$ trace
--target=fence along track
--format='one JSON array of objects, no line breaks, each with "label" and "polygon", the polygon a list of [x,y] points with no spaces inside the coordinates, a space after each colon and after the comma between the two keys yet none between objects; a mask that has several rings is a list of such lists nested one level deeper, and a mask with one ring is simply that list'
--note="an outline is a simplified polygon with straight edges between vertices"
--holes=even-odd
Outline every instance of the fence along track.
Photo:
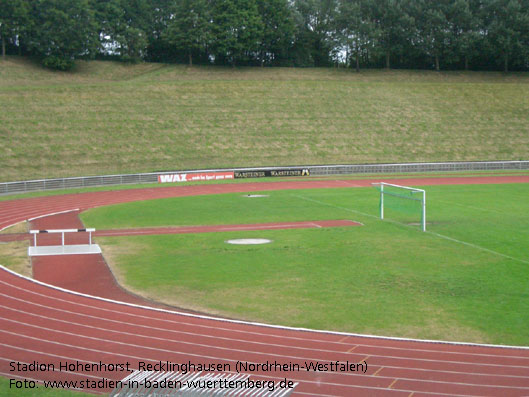
[{"label": "fence along track", "polygon": [[242,168],[169,171],[146,173],[60,178],[7,182],[0,183],[0,195],[50,190],[117,185],[158,183],[158,175],[175,174],[186,174],[210,172],[218,172],[271,171],[297,169],[308,169],[311,176],[340,175],[350,174],[389,173],[438,172],[457,171],[529,170],[529,161],[482,161],[478,162],[451,162],[417,163],[368,164],[346,165],[287,166],[279,167],[262,167]]}]

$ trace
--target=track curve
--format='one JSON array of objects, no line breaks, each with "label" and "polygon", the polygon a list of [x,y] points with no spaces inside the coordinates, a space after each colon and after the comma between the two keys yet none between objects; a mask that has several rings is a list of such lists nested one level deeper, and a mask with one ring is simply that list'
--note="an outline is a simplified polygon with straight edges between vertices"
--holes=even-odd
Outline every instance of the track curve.
[{"label": "track curve", "polygon": [[[367,373],[332,371],[252,371],[254,379],[272,380],[289,379],[300,383],[296,390],[297,395],[376,396],[408,396],[461,395],[518,396],[529,395],[529,349],[440,343],[365,337],[342,333],[316,332],[223,320],[120,303],[70,292],[24,278],[2,268],[0,274],[0,376],[39,380],[72,380],[122,379],[127,374],[96,367],[100,363],[129,363],[135,370],[143,363],[156,364],[160,362],[207,364],[224,364],[234,372],[237,361],[257,363],[276,362],[289,365],[326,364],[328,369],[332,362],[367,363]],[[291,189],[368,186],[372,181],[361,180],[309,181],[203,185],[74,194],[0,202],[0,228],[31,218],[57,212],[78,209],[82,210],[98,206],[130,201],[204,194]],[[529,183],[529,177],[521,177],[417,179],[399,180],[392,179],[392,183],[412,185],[482,183]],[[94,364],[97,372],[78,367],[69,372],[13,370],[13,363],[29,364],[34,362],[53,364],[57,370],[60,362]],[[87,390],[93,392],[109,392],[107,388]]]}]

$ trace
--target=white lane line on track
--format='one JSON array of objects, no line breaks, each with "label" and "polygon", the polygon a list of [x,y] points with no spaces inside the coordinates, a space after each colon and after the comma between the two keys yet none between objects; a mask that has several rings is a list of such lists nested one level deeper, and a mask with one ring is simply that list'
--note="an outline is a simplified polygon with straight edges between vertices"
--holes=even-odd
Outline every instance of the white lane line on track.
[{"label": "white lane line on track", "polygon": [[0,227],[0,232],[4,231],[5,230],[22,222],[25,222],[23,221],[20,221],[13,223],[3,227]]},{"label": "white lane line on track", "polygon": [[[471,372],[451,371],[435,369],[426,369],[423,367],[414,368],[409,365],[399,366],[394,366],[385,364],[383,367],[397,370],[402,369],[422,372],[448,374],[482,376],[491,376],[490,373]],[[31,313],[26,314],[43,318],[47,318],[56,321],[83,327],[92,328],[103,331],[116,332],[113,330],[107,330],[103,328],[85,325],[64,320],[61,320]],[[499,374],[494,374],[494,377],[518,379],[516,378],[526,379],[526,376]],[[207,335],[205,336],[209,338],[241,342],[250,342],[246,341],[227,338],[223,338]],[[147,336],[147,338],[157,340],[167,341],[175,343],[175,340],[170,339]],[[385,358],[395,359],[395,357],[382,355],[370,354],[370,357]],[[255,342],[260,345],[272,346],[281,348],[290,347],[285,345],[275,345]],[[311,352],[318,351],[328,353],[337,353],[346,354],[348,353],[331,351],[310,349]],[[318,359],[314,358],[309,361],[329,362],[336,360]],[[499,366],[502,368],[512,367],[519,368],[519,366],[515,366],[499,364],[489,364]],[[123,334],[130,335],[137,337],[145,337],[142,335],[123,332]],[[179,340],[176,342],[186,344],[199,345],[192,342],[184,342]],[[473,363],[461,362],[461,364],[473,367]],[[371,366],[379,367],[379,364],[371,364]],[[185,334],[194,335],[193,333],[181,332]],[[17,347],[3,344],[5,346],[9,346],[16,349]],[[366,353],[357,353],[363,356]],[[297,349],[309,350],[309,349],[299,348]],[[423,359],[417,359],[415,360],[423,361]],[[19,310],[15,310],[20,312],[27,313]],[[260,354],[258,351],[254,353]],[[437,361],[441,363],[445,361]],[[419,378],[415,380],[423,380]],[[396,357],[399,359],[402,357]],[[401,358],[405,360],[407,358]],[[345,360],[339,360],[343,362]]]},{"label": "white lane line on track", "polygon": [[[24,352],[33,354],[38,355],[42,355],[60,359],[61,360],[69,361],[74,362],[82,362],[92,364],[99,364],[100,362],[93,361],[83,358],[79,358],[61,355],[54,353],[53,354],[32,349],[29,349],[18,346],[6,344],[0,344],[3,346],[10,349],[23,351]],[[0,360],[8,361],[12,361],[10,358],[0,357]],[[39,360],[34,360],[37,361]]]},{"label": "white lane line on track", "polygon": [[[155,321],[177,325],[182,324],[195,327],[239,333],[252,335],[269,337],[303,341],[305,342],[309,341],[317,343],[336,344],[349,346],[351,343],[342,343],[325,340],[311,339],[281,335],[271,335],[267,333],[243,330],[185,322],[160,318],[156,318]],[[0,279],[0,284],[4,284],[7,288],[15,288],[31,294],[71,305],[83,307],[94,310],[106,312],[112,315],[122,315],[132,317],[140,318],[152,321],[153,319],[151,316],[129,313],[117,310],[96,307],[94,306],[50,296],[16,286],[14,286]],[[514,357],[510,355],[502,355],[438,350],[430,349],[417,349],[402,347],[383,346],[384,348],[396,350],[431,352],[439,353],[471,355],[497,357]],[[169,313],[177,316],[187,314],[174,311],[170,311],[161,309],[155,309],[154,312]],[[373,347],[380,348],[381,346],[355,342],[358,346]],[[359,336],[365,340],[362,335],[343,333],[335,333],[338,335],[357,337]],[[334,334],[329,332],[322,331],[318,332],[307,333],[307,335],[330,334]],[[123,303],[123,305],[137,308],[148,309],[152,308]],[[526,351],[529,347],[521,347],[513,346],[512,349]],[[498,347],[493,345],[476,345],[470,344],[470,346],[489,347]],[[467,344],[456,343],[447,345],[462,346],[467,346]],[[47,284],[36,281],[37,284],[48,286]],[[96,300],[109,301],[105,299],[95,297]],[[84,296],[86,295],[73,292],[74,295]],[[13,273],[21,278],[26,279],[26,277]],[[527,359],[527,357],[521,356],[514,356],[520,358]],[[62,289],[56,287],[52,289],[61,291]],[[197,316],[192,315],[190,316],[183,316],[193,318]],[[404,341],[410,341],[409,339],[401,339]],[[410,340],[413,342],[421,342],[416,340]],[[279,331],[285,329],[279,327]],[[230,320],[225,322],[232,323]],[[503,351],[499,348],[498,352]],[[63,291],[70,292],[67,289]]]},{"label": "white lane line on track", "polygon": [[[435,392],[419,392],[423,395],[439,396],[460,397],[476,397],[475,395],[465,394],[456,394],[450,393],[450,394]],[[332,386],[356,388],[384,391],[389,391],[389,389],[381,387],[360,386],[354,385],[328,384]],[[34,378],[29,378],[16,375],[0,372],[0,376],[3,376],[9,378],[10,376],[14,378],[32,380],[36,382],[43,383],[42,381]],[[316,394],[305,392],[301,392],[296,389],[296,395],[302,394],[303,395],[309,395],[323,397],[334,397],[337,395],[332,395],[324,394],[320,393]],[[304,382],[304,384],[310,383],[314,383],[316,387],[327,383],[310,381],[303,380],[301,381],[297,379],[288,377],[290,378],[287,379],[299,382]],[[391,389],[391,391],[409,393],[415,393],[411,390],[395,389]],[[262,375],[254,375],[255,377],[269,379],[274,380],[278,379],[273,377]],[[109,395],[106,393],[99,393],[99,392],[95,394]],[[86,392],[86,389],[75,389],[82,391]],[[227,373],[233,373],[232,371]]]},{"label": "white lane line on track", "polygon": [[[92,364],[100,364],[97,362],[76,358],[68,357],[37,351],[30,349],[19,349],[32,354],[47,356],[55,358],[63,359],[69,361],[74,361],[87,363]],[[252,377],[263,378],[272,380],[277,380],[277,377],[270,376],[258,374],[252,374]],[[69,373],[76,376],[85,376],[85,373],[79,372],[74,373],[70,372]],[[160,360],[148,359],[142,359],[146,362],[150,361],[157,364]],[[0,357],[0,360],[7,361],[13,361],[8,358]],[[224,371],[227,373],[238,374],[237,372],[231,371]],[[132,365],[128,368],[139,370],[139,369]],[[89,376],[98,379],[102,379],[99,377],[89,375]],[[16,361],[25,364],[30,364],[22,361]],[[121,381],[121,378],[117,379]],[[12,372],[10,375],[13,376]],[[25,378],[29,380],[26,376]],[[35,378],[31,380],[36,380]],[[0,375],[4,373],[0,373]]]},{"label": "white lane line on track", "polygon": [[[17,298],[10,297],[0,293],[0,295],[26,304],[35,306],[81,317],[85,317],[96,320],[109,322],[124,326],[137,327],[142,328],[175,334],[186,335],[242,343],[252,344],[260,346],[271,346],[279,348],[289,348],[297,350],[307,350],[311,352],[317,352],[343,355],[351,354],[343,351],[323,349],[319,349],[311,347],[304,347],[280,344],[275,344],[267,342],[258,342],[254,340],[248,340],[202,334],[194,332],[190,332],[154,327],[151,325],[143,325],[110,319],[103,319],[99,317],[79,313],[51,307]],[[21,313],[30,316],[38,317],[80,326],[85,326],[89,328],[95,328],[109,331],[113,330],[73,322],[70,320],[64,320],[21,310],[2,305],[0,305],[1,308]],[[528,360],[529,357],[517,356],[501,356],[482,354],[477,355],[483,357],[503,358]],[[396,356],[369,353],[371,357],[390,358],[394,359]],[[461,361],[452,361],[465,365],[473,365],[473,362]],[[502,364],[489,364],[492,365],[498,365],[504,367],[511,366]],[[144,335],[134,334],[130,334],[135,336],[150,337]],[[467,353],[458,353],[465,356],[473,355]],[[448,362],[445,360],[433,360],[439,362]],[[422,358],[412,358],[421,362]],[[435,354],[439,353],[436,351],[427,351]],[[365,354],[365,352],[360,353],[351,353],[354,354]],[[398,358],[407,359],[407,357],[400,357]],[[156,337],[151,337],[154,339],[160,339]],[[411,368],[415,370],[421,368]],[[186,344],[191,342],[182,342]],[[419,352],[425,352],[423,349]],[[527,367],[529,369],[529,361]]]},{"label": "white lane line on track", "polygon": [[[12,335],[55,345],[63,346],[74,349],[94,352],[99,354],[117,356],[127,359],[132,359],[140,361],[159,363],[160,359],[140,357],[128,354],[117,353],[95,349],[77,346],[30,336],[20,334],[2,330],[0,328],[0,333],[4,332]],[[312,383],[319,385],[325,385],[356,388],[366,388],[371,389],[374,387],[366,386],[360,386],[348,384],[343,384],[331,382],[327,382],[320,380],[314,381],[303,378],[304,379],[289,377],[290,380],[302,382],[305,384]],[[193,356],[205,359],[210,359],[216,362],[226,361],[227,362],[236,362],[237,360],[228,359],[220,357],[203,356],[194,354],[187,354],[186,352],[185,356]],[[264,375],[257,375],[271,379],[276,379],[276,378]],[[375,387],[374,389],[384,389]],[[316,372],[311,373],[316,375]],[[321,375],[323,373],[317,373]]]},{"label": "white lane line on track", "polygon": [[81,210],[78,208],[74,208],[76,209],[72,209],[55,212],[47,214],[41,215],[26,220],[31,222],[31,221],[42,218],[52,216],[66,213],[71,212],[77,211]]},{"label": "white lane line on track", "polygon": [[[24,335],[19,335],[20,337],[25,338],[36,339],[44,343],[58,344],[62,346],[66,346],[75,349],[87,350],[108,355],[119,356],[129,358],[133,358],[139,361],[152,362],[157,363],[161,360],[157,359],[139,357],[118,353],[87,348],[61,343],[44,339],[32,337]],[[474,384],[461,382],[452,382],[418,379],[400,377],[401,380],[419,382],[441,384],[458,385],[474,387],[474,386],[481,387],[481,386],[491,388],[525,390],[529,390],[529,387],[487,385],[482,383],[478,384]],[[364,385],[358,385],[342,384],[334,382],[324,381],[321,378],[316,381],[307,380],[306,378],[295,378],[289,377],[289,379],[306,383],[315,383],[319,385],[330,385],[337,386],[356,387],[374,389],[388,389]],[[13,347],[21,350],[54,357],[61,357],[54,354],[44,352],[40,352],[28,349]],[[394,377],[377,376],[377,379],[394,379]],[[308,374],[315,374],[322,375],[329,373],[313,372],[307,371]],[[217,360],[230,361],[236,361],[229,359],[218,357]],[[273,379],[278,378],[259,374],[258,376]],[[363,376],[372,377],[372,375],[360,375]],[[80,361],[91,362],[87,360],[77,360]],[[343,373],[334,373],[343,376]],[[399,390],[404,391],[411,392],[411,390]],[[353,376],[360,376],[358,375],[349,374]],[[445,394],[449,396],[454,394]],[[199,356],[204,358],[206,356]],[[391,389],[397,391],[398,389]],[[432,393],[435,395],[438,393]]]},{"label": "white lane line on track", "polygon": [[[98,342],[111,343],[142,349],[176,354],[189,355],[214,359],[222,359],[218,357],[205,356],[176,350],[170,350],[153,347],[122,342],[110,339],[106,339],[64,331],[9,319],[0,319],[0,321],[6,321],[27,327],[65,335],[94,340]],[[314,362],[318,361],[323,362],[334,362],[334,360],[330,360],[307,357],[301,357],[274,353],[260,352],[248,350],[230,348],[178,341],[161,338],[149,338],[156,340],[202,347],[209,349],[213,349],[231,352],[236,352],[247,355],[270,356],[274,359],[279,357],[289,360],[310,361]],[[526,366],[509,365],[478,363],[463,363],[455,361],[443,361],[443,363],[452,364],[470,364],[473,366],[480,366],[506,368],[519,368],[526,369]],[[417,361],[438,363],[438,360],[408,358],[385,356],[382,358],[387,358],[408,361]],[[111,331],[114,333],[126,335],[139,338],[143,336],[138,336],[124,332]],[[355,374],[344,373],[340,375],[351,376],[358,376]],[[102,331],[109,331],[96,327],[88,327]],[[231,361],[236,361],[238,360],[224,358],[224,360]],[[435,381],[443,383],[449,383],[451,382]],[[529,390],[529,386],[522,388]],[[489,387],[496,387],[493,384]],[[1,330],[0,332],[10,332]],[[259,363],[259,360],[254,361]],[[411,378],[408,380],[415,380]]]},{"label": "white lane line on track", "polygon": [[[265,342],[260,342],[253,340],[240,339],[193,332],[177,330],[170,328],[161,328],[150,325],[145,325],[103,318],[55,308],[27,301],[17,298],[7,297],[27,304],[37,306],[46,309],[54,310],[80,317],[86,317],[103,322],[111,322],[123,326],[128,326],[168,333],[179,335],[185,335],[240,343],[244,343],[252,345],[265,346],[271,346],[279,348],[288,348],[313,352],[318,352],[336,354],[348,354],[348,352],[336,350],[318,349],[311,347],[305,347]],[[85,324],[72,322],[71,320],[64,320],[12,308],[1,304],[0,307],[9,310],[32,316],[49,319],[60,322],[82,326]],[[88,328],[93,326],[86,325]],[[6,295],[0,294],[1,297]]]},{"label": "white lane line on track", "polygon": [[[78,376],[84,376],[96,379],[101,379],[101,377],[94,375],[89,374],[85,374],[85,372],[74,372],[66,370],[59,370],[55,369],[52,372],[59,374],[63,373],[64,374],[68,374]],[[4,357],[0,357],[0,360],[5,361],[13,362],[13,360],[9,358]],[[30,363],[23,361],[17,360],[14,362],[22,364],[29,365]],[[51,372],[47,369],[46,371],[41,371],[44,372]],[[82,361],[84,362],[86,360],[79,360],[77,361]],[[89,372],[91,371],[86,371]]]},{"label": "white lane line on track", "polygon": [[[411,367],[408,365],[400,367],[396,366],[385,365],[386,368],[401,369],[406,369],[436,373],[450,373],[454,374],[477,375],[490,376],[490,374],[484,373],[472,372],[450,371],[430,369],[418,368]],[[96,329],[100,331],[116,332],[116,331],[98,327],[90,326],[63,320],[51,319],[53,320],[78,326]],[[147,336],[125,332],[117,332],[129,335],[136,337],[146,337],[150,339],[173,342],[176,342],[171,339]],[[306,361],[319,361],[330,362],[336,360],[330,360],[315,358],[303,359]],[[520,366],[516,366],[500,364],[489,364],[490,366],[494,365],[503,368],[511,367],[516,368],[520,368]],[[385,358],[395,359],[396,357],[390,356],[370,354],[370,357]],[[179,343],[201,346],[208,346],[190,342],[186,342],[178,340]],[[500,377],[519,378],[517,377],[525,378],[525,377],[514,375],[499,375]],[[468,365],[472,367],[474,363],[462,362],[455,362],[464,365]],[[411,361],[429,361],[426,359],[409,359]],[[288,346],[280,345],[267,345],[283,348]],[[46,318],[46,316],[34,315],[34,316]],[[397,357],[398,359],[409,360],[405,358]],[[257,355],[262,353],[254,351]],[[453,363],[448,361],[442,361],[442,362]],[[227,338],[218,338],[221,339],[229,339]],[[527,367],[521,366],[522,369]],[[292,356],[284,356],[287,357],[294,357]],[[216,346],[209,346],[214,348]],[[335,354],[337,352],[330,352]],[[438,360],[434,362],[441,362]],[[342,352],[341,354],[347,354]]]},{"label": "white lane line on track", "polygon": [[[72,333],[41,328],[45,330],[98,341],[99,342],[110,343],[148,350],[153,350],[161,352],[176,354],[180,354],[184,356],[192,356],[220,361],[235,362],[238,360],[219,357],[215,357],[182,352],[131,344],[93,337],[78,335]],[[477,384],[462,382],[451,382],[435,380],[426,380],[400,377],[399,379],[409,381],[451,385],[457,385],[475,387],[484,387],[496,389],[500,389],[525,390],[529,391],[529,387],[510,386],[487,385],[482,383]],[[68,346],[75,349],[80,347],[30,336],[3,330],[0,330],[0,333],[14,334],[20,337],[34,339],[46,343],[58,344],[62,346]],[[313,372],[307,371],[308,374],[317,374],[320,376],[330,375],[351,376],[358,377],[359,374],[319,372]],[[347,384],[340,384],[333,382],[326,382],[318,379],[317,383],[320,384],[349,387],[364,387],[373,388],[368,386],[358,386]],[[305,379],[295,379],[289,376],[289,379],[295,380],[301,382],[307,383],[312,381]],[[378,375],[376,379],[394,379],[394,377],[387,377]],[[122,354],[105,351],[104,354],[119,355],[126,356]],[[82,348],[80,349],[98,351],[94,349]],[[132,357],[129,354],[125,357]],[[151,360],[156,362],[160,360]]]},{"label": "white lane line on track", "polygon": [[76,207],[76,203],[71,203],[73,204],[68,204],[59,206],[54,208],[54,213],[49,213],[50,209],[49,205],[42,205],[32,206],[28,208],[24,207],[19,207],[12,209],[8,209],[0,210],[0,221],[11,220],[9,219],[23,217],[25,221],[29,219],[34,220],[44,217],[75,211],[80,211],[80,209]]},{"label": "white lane line on track", "polygon": [[[81,324],[64,320],[53,320],[59,322],[69,324],[90,330],[94,330],[108,334],[114,334],[132,337],[138,339],[148,339],[153,341],[157,341],[169,343],[200,347],[208,349],[232,352],[237,352],[243,354],[252,354],[262,356],[280,357],[286,359],[293,359],[303,361],[312,361],[333,362],[333,360],[320,359],[311,357],[303,357],[252,350],[238,349],[231,347],[226,347],[201,343],[184,341],[177,339],[164,338],[109,329],[100,327]],[[111,339],[101,339],[93,336],[77,334],[53,328],[49,328],[8,318],[2,318],[0,321],[5,321],[28,327],[40,329],[50,332],[54,332],[72,336],[76,336],[83,338],[93,339],[104,342],[124,344]],[[148,349],[153,349],[157,350],[157,348],[153,348],[146,345],[137,345],[125,344],[129,346],[142,347]],[[187,354],[184,352],[176,351],[176,353]]]},{"label": "white lane line on track", "polygon": [[[76,361],[88,363],[93,364],[99,364],[99,362],[92,361],[84,359],[78,358],[69,357],[55,354],[56,353],[50,353],[29,349],[19,347],[10,345],[3,345],[9,348],[19,350],[36,355],[41,355],[61,359],[72,361]],[[121,356],[125,358],[129,358],[132,357],[139,361],[157,363],[161,361],[158,359],[139,357],[129,356],[124,354],[109,352],[101,352],[115,356]],[[254,376],[264,377],[273,379],[275,377],[258,374]],[[10,358],[0,357],[0,360],[8,361],[12,361]],[[134,369],[138,369],[134,365],[130,365],[130,368]],[[45,343],[54,343],[45,340],[41,340]],[[238,373],[233,371],[225,371],[231,373]],[[162,360],[163,363],[166,360]]]}]

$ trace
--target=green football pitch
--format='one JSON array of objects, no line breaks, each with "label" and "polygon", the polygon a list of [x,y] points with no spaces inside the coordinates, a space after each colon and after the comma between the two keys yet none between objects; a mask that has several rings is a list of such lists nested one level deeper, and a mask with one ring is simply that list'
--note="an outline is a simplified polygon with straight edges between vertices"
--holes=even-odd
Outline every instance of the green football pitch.
[{"label": "green football pitch", "polygon": [[[427,232],[419,231],[420,212],[386,209],[386,221],[379,220],[378,191],[373,188],[357,188],[290,190],[262,192],[268,197],[250,198],[241,193],[176,198],[136,202],[92,209],[82,214],[84,225],[100,229],[187,225],[239,224],[336,219],[350,219],[364,224],[357,227],[114,237],[99,237],[98,242],[118,279],[128,290],[184,308],[235,318],[292,326],[394,336],[519,345],[529,345],[529,184],[506,184],[502,185],[444,185],[424,187],[427,195]],[[274,241],[265,245],[235,246],[224,243],[230,238],[266,238]]]}]

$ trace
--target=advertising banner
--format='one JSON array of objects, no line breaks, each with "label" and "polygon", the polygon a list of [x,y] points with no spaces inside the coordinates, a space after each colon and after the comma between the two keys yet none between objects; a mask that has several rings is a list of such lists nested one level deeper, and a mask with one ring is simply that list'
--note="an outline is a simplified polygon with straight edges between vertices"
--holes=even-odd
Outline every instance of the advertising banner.
[{"label": "advertising banner", "polygon": [[256,170],[234,171],[234,178],[248,178],[271,177],[306,176],[310,175],[309,169],[303,169],[287,169],[265,170]]},{"label": "advertising banner", "polygon": [[167,174],[158,176],[158,182],[162,183],[189,182],[196,181],[223,180],[232,179],[234,178],[234,174],[233,170],[228,172],[219,172],[197,173]]}]

